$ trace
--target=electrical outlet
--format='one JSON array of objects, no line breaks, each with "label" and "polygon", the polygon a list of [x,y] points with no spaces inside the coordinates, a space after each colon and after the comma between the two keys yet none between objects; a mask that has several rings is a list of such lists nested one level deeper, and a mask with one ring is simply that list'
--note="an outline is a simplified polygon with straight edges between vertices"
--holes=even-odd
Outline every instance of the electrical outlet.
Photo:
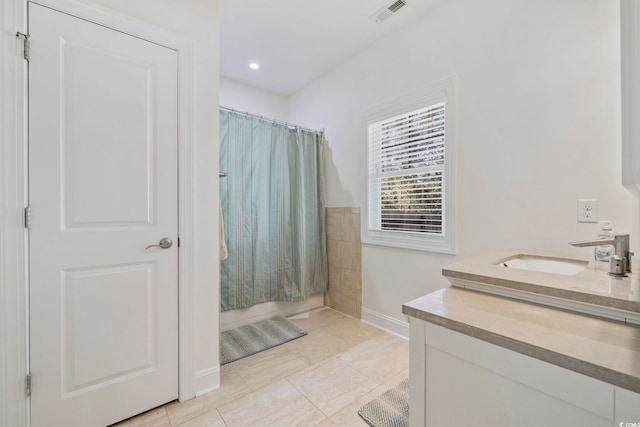
[{"label": "electrical outlet", "polygon": [[596,223],[598,220],[598,199],[581,199],[577,201],[577,222],[588,223]]}]

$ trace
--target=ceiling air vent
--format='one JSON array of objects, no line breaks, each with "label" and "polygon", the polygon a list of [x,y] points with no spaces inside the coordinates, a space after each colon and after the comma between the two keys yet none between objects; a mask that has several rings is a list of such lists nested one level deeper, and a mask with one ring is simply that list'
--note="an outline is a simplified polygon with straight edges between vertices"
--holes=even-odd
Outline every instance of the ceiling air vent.
[{"label": "ceiling air vent", "polygon": [[380,9],[374,14],[370,17],[377,22],[381,22],[388,18],[395,13],[400,9],[406,5],[406,0],[394,0]]}]

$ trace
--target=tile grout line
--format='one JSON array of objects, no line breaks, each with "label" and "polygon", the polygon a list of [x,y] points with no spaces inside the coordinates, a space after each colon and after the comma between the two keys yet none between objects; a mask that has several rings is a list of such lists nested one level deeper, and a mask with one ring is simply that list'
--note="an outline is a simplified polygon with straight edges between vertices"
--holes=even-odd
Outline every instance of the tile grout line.
[{"label": "tile grout line", "polygon": [[290,375],[289,377],[285,378],[285,381],[289,383],[296,391],[314,407],[323,415],[326,417],[321,421],[322,422],[315,424],[317,425],[329,419],[329,416],[325,413],[313,402],[299,389],[290,381],[289,380]]},{"label": "tile grout line", "polygon": [[220,417],[220,418],[224,424],[226,426],[224,427],[228,427],[228,423],[227,422],[224,418],[224,417],[218,408],[216,408],[216,411]]},{"label": "tile grout line", "polygon": [[312,401],[298,388],[289,379],[297,373],[294,373],[284,379],[290,384],[304,397],[326,417],[325,420],[329,419],[338,413],[343,410],[352,403],[356,402],[359,403],[358,399],[362,398],[380,386],[385,383],[379,383],[365,374],[358,370],[352,366],[348,362],[344,361],[338,356],[344,353],[340,353],[335,355],[313,365],[311,366],[319,365],[327,362],[333,358],[337,361],[345,365],[345,367],[354,369],[354,370],[362,375],[371,382],[373,386],[356,399],[352,400],[341,407],[334,413],[330,415],[326,413],[322,410]]}]

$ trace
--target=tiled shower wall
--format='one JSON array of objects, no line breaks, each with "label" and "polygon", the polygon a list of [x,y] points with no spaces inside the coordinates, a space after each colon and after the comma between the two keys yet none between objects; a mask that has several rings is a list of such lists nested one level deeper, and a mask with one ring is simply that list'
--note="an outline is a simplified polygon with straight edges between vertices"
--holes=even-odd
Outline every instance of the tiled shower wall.
[{"label": "tiled shower wall", "polygon": [[341,207],[339,208],[326,208],[327,247],[329,272],[329,288],[325,296],[325,305],[357,318],[361,317],[362,286],[361,271],[360,215],[360,208]]}]

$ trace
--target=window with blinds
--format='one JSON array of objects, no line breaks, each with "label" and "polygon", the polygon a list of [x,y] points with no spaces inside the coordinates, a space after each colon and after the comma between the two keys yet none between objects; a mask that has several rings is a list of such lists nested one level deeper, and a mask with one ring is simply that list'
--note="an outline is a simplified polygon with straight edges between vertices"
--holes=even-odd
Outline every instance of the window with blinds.
[{"label": "window with blinds", "polygon": [[455,254],[454,176],[452,172],[452,161],[455,151],[455,128],[456,88],[455,77],[450,77],[407,94],[389,103],[378,106],[366,112],[368,139],[366,207],[366,214],[362,229],[362,239],[364,243]]},{"label": "window with blinds", "polygon": [[370,230],[437,236],[445,236],[445,206],[444,202],[445,168],[445,122],[446,114],[445,103],[441,102],[424,108],[369,124],[369,189],[368,224]]}]

